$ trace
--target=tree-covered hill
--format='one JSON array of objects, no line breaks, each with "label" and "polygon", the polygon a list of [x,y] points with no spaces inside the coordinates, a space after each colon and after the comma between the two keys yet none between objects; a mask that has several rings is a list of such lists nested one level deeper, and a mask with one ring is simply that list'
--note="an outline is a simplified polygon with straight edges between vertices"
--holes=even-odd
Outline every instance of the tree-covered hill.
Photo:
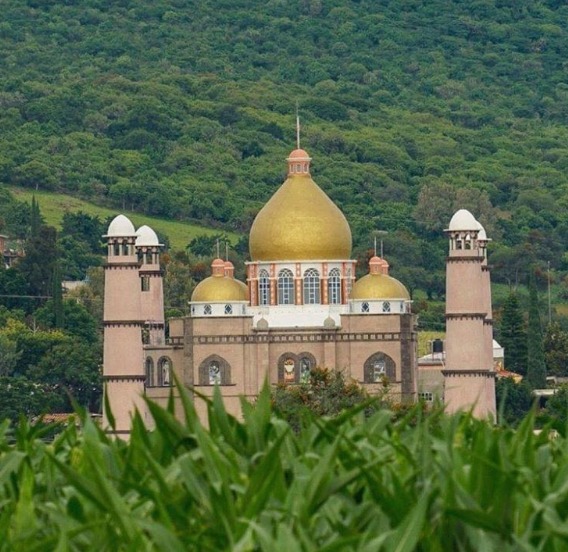
[{"label": "tree-covered hill", "polygon": [[[286,155],[294,146],[294,111],[298,101],[302,120],[302,144],[313,157],[313,177],[346,212],[359,248],[370,246],[373,232],[383,229],[392,266],[412,286],[436,288],[436,282],[425,283],[443,262],[444,242],[440,233],[456,207],[472,208],[496,240],[494,260],[498,280],[513,281],[531,260],[550,261],[555,275],[567,270],[566,245],[568,238],[568,61],[568,6],[558,0],[391,0],[214,0],[65,0],[3,0],[0,31],[0,180],[6,184],[61,190],[109,205],[247,231],[254,215],[283,179]],[[405,249],[394,247],[404,239]]]}]

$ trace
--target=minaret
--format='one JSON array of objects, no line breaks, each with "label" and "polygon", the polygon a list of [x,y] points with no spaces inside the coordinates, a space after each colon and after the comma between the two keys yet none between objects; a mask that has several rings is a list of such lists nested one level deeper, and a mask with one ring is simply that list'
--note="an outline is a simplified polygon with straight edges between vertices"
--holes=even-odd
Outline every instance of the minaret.
[{"label": "minaret", "polygon": [[485,345],[485,352],[487,356],[486,363],[492,367],[494,366],[493,351],[493,327],[492,304],[491,290],[490,273],[490,268],[487,261],[487,245],[490,240],[487,236],[485,230],[482,225],[478,222],[479,227],[478,240],[479,246],[483,255],[482,268],[482,280],[484,303],[484,309],[487,313],[484,323]]},{"label": "minaret", "polygon": [[140,279],[139,288],[141,292],[141,317],[144,322],[143,343],[149,345],[165,345],[165,332],[163,286],[163,276],[160,266],[160,251],[162,247],[155,232],[149,227],[145,225],[137,229],[136,248],[137,257],[140,264],[139,275]]},{"label": "minaret", "polygon": [[471,409],[475,416],[481,418],[496,418],[494,371],[487,350],[487,327],[486,320],[491,317],[488,281],[482,268],[485,262],[485,244],[479,241],[479,224],[468,210],[461,209],[455,213],[446,232],[449,237],[449,252],[446,265],[446,362],[444,372],[444,399],[448,413]]},{"label": "minaret", "polygon": [[[103,375],[105,397],[109,404],[116,424],[115,433],[127,439],[131,428],[131,418],[137,408],[145,420],[149,417],[143,398],[145,375],[143,364],[142,331],[144,325],[141,310],[139,264],[135,249],[136,233],[130,220],[123,215],[119,215],[110,223],[106,236],[108,246],[107,261],[105,268]],[[106,407],[103,411],[103,428],[110,431],[109,417]]]}]

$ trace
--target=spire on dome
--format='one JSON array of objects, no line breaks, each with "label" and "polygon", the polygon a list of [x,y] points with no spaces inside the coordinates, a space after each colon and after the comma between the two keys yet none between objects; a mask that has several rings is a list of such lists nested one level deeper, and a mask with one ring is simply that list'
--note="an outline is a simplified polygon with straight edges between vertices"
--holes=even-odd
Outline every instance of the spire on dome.
[{"label": "spire on dome", "polygon": [[300,142],[300,125],[299,110],[299,106],[297,101],[296,104],[296,134],[297,150],[301,149]]},{"label": "spire on dome", "polygon": [[234,278],[234,267],[233,263],[229,260],[228,249],[228,241],[226,241],[225,244],[225,255],[224,270],[224,274],[225,276],[230,278]]},{"label": "spire on dome", "polygon": [[296,101],[296,149],[291,152],[287,160],[288,162],[288,177],[297,175],[310,176],[310,163],[311,159],[305,150],[301,149],[300,142],[300,121],[298,103]]}]

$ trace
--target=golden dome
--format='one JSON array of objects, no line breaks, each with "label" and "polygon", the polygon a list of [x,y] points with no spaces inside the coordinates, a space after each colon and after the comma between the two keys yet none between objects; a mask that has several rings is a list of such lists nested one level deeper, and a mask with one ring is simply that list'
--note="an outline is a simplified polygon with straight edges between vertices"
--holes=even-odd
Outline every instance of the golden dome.
[{"label": "golden dome", "polygon": [[394,278],[385,274],[375,273],[370,273],[355,282],[351,291],[350,299],[355,300],[392,299],[397,299],[410,300],[409,292],[403,284]]},{"label": "golden dome", "polygon": [[191,299],[192,302],[221,302],[244,301],[248,300],[248,289],[245,284],[235,279],[223,276],[210,276],[199,283],[193,291]]},{"label": "golden dome", "polygon": [[325,193],[312,179],[309,172],[309,163],[310,159],[304,150],[294,150],[288,159],[289,169],[287,179],[257,215],[250,231],[249,244],[250,254],[253,261],[294,260],[330,260],[349,259],[351,252],[351,231],[344,215]]},{"label": "golden dome", "polygon": [[225,276],[225,262],[221,259],[215,259],[212,264],[212,275],[199,283],[193,291],[191,299],[192,302],[223,302],[244,301],[248,301],[248,287],[244,283],[237,280],[230,276]]}]

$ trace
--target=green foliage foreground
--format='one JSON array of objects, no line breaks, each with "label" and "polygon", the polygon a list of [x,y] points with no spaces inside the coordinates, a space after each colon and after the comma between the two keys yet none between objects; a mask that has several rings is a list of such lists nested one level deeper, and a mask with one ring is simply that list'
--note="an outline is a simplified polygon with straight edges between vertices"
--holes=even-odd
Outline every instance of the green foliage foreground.
[{"label": "green foliage foreground", "polygon": [[177,422],[172,411],[149,404],[158,429],[148,433],[138,417],[129,443],[110,438],[86,418],[81,429],[70,425],[48,444],[41,438],[45,431],[22,423],[12,431],[5,423],[0,430],[0,550],[199,550],[334,551],[357,550],[565,550],[568,537],[568,441],[534,433],[530,417],[516,430],[497,428],[466,415],[449,417],[438,411],[423,417],[418,410],[395,422],[385,409],[365,419],[360,405],[334,418],[313,419],[297,432],[271,412],[270,394],[266,388],[254,406],[243,402],[244,422],[228,416],[217,393],[209,407],[210,429],[203,428],[187,395],[182,393],[185,421]]}]

